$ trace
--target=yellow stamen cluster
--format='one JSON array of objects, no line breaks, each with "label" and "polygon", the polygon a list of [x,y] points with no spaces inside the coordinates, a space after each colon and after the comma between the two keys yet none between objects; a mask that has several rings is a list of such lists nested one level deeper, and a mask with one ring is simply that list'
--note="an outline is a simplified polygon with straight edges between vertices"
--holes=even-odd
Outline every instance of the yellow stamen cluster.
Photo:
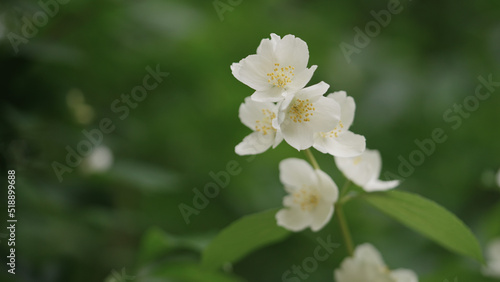
[{"label": "yellow stamen cluster", "polygon": [[268,82],[273,84],[275,86],[282,88],[284,88],[287,84],[292,82],[292,78],[294,75],[293,70],[294,72],[294,67],[290,66],[286,67],[280,67],[280,63],[275,63],[274,65],[275,67],[272,73],[267,73],[268,78]]},{"label": "yellow stamen cluster", "polygon": [[315,110],[315,107],[313,107],[313,104],[309,102],[309,99],[304,100],[298,99],[297,98],[289,111],[289,118],[295,123],[300,122],[298,123],[306,122],[310,121],[310,117],[312,117]]},{"label": "yellow stamen cluster", "polygon": [[276,131],[276,129],[272,127],[272,121],[275,117],[276,119],[276,114],[268,109],[262,109],[262,114],[263,116],[262,120],[257,120],[256,123],[255,129],[257,132],[261,132],[264,134],[262,135],[267,135],[268,131]]},{"label": "yellow stamen cluster", "polygon": [[294,193],[293,192],[294,203],[299,204],[302,211],[311,211],[315,209],[319,202],[319,197],[316,192],[312,190],[308,187],[305,184],[303,188],[302,188],[298,191]]},{"label": "yellow stamen cluster", "polygon": [[322,132],[320,133],[322,137],[329,137],[331,138],[335,136],[336,138],[341,133],[344,126],[342,123],[342,121],[339,121],[339,123],[332,131],[328,132]]}]

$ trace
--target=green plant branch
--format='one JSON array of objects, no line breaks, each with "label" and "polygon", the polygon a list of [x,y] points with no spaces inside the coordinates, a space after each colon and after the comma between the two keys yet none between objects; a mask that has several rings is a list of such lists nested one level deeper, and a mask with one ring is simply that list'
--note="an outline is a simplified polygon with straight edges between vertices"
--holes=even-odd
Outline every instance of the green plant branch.
[{"label": "green plant branch", "polygon": [[354,252],[353,243],[350,233],[349,228],[346,221],[342,207],[342,204],[338,201],[335,205],[335,211],[334,211],[339,222],[339,224],[344,240],[346,244],[346,248],[348,252],[349,256],[353,256]]},{"label": "green plant branch", "polygon": [[306,149],[305,151],[306,155],[314,168],[315,169],[320,170],[320,168],[315,158],[310,150],[311,149]]}]

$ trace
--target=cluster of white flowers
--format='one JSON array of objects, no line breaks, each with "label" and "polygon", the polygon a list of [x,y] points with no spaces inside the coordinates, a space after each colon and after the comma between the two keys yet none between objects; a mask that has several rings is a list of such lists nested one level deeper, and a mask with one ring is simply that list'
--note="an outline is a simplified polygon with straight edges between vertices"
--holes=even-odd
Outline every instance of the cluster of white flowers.
[{"label": "cluster of white flowers", "polygon": [[320,151],[340,157],[352,157],[361,154],[365,149],[365,138],[348,130],[354,118],[355,103],[352,97],[347,97],[346,93],[342,91],[323,96],[330,86],[324,82],[305,87],[311,78],[317,66],[307,67],[309,56],[307,44],[302,40],[292,35],[287,35],[281,38],[275,34],[271,34],[271,39],[263,39],[257,50],[257,54],[251,55],[231,65],[232,74],[239,80],[256,91],[240,106],[239,115],[242,122],[255,132],[245,138],[236,148],[236,153],[242,155],[257,154],[265,151],[272,146],[276,147],[283,139],[293,147],[299,150],[303,150],[313,146]]},{"label": "cluster of white flowers", "polygon": [[[250,155],[262,153],[271,147],[275,148],[284,140],[299,151],[312,147],[323,153],[327,153],[335,157],[336,164],[346,177],[367,191],[378,191],[397,187],[398,181],[380,181],[381,161],[380,153],[374,150],[367,150],[365,137],[349,131],[354,119],[356,105],[353,98],[347,95],[345,91],[338,91],[324,96],[330,86],[324,82],[306,87],[317,66],[307,67],[309,56],[308,45],[302,40],[292,35],[287,35],[282,38],[275,34],[271,34],[271,39],[263,39],[257,49],[257,53],[249,56],[231,65],[232,73],[237,79],[255,90],[251,96],[247,97],[239,109],[239,117],[243,124],[254,131],[234,148],[238,155]],[[338,199],[338,188],[334,181],[321,170],[312,168],[307,162],[296,159],[287,159],[280,164],[281,180],[289,194],[284,198],[283,203],[286,208],[276,215],[278,224],[290,230],[299,231],[308,227],[315,231],[321,229],[330,219],[333,213],[333,205]]]},{"label": "cluster of white flowers", "polygon": [[[387,190],[397,186],[400,181],[379,181],[382,163],[379,151],[366,149],[365,137],[349,131],[354,119],[355,107],[354,99],[341,90],[324,96],[330,86],[324,82],[306,87],[317,67],[316,64],[307,69],[309,54],[307,45],[304,41],[292,35],[282,37],[271,33],[271,39],[263,39],[257,49],[257,53],[249,56],[231,65],[232,74],[240,81],[255,90],[251,96],[247,97],[239,109],[239,117],[243,124],[254,131],[235,147],[235,152],[240,155],[254,155],[276,147],[284,140],[290,145],[298,150],[307,150],[312,147],[323,153],[332,155],[338,168],[348,179],[368,192]],[[313,232],[321,229],[331,220],[340,191],[334,181],[313,162],[314,167],[304,160],[293,158],[282,160],[279,166],[281,180],[287,193],[283,200],[284,207],[276,215],[277,224],[289,230],[297,232],[309,227]],[[388,271],[379,254],[370,244],[358,247],[354,257],[347,259],[335,274],[337,281],[378,281],[407,282],[419,281],[412,271]]]}]

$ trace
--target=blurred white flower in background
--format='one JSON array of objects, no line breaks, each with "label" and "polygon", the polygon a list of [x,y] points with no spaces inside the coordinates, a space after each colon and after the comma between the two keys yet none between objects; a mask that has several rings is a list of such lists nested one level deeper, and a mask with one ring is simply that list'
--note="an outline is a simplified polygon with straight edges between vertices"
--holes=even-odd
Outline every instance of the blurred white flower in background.
[{"label": "blurred white flower in background", "polygon": [[485,257],[486,255],[486,266],[482,268],[482,271],[483,275],[498,278],[500,279],[500,238],[497,238],[488,244],[486,250]]},{"label": "blurred white flower in background", "polygon": [[101,173],[106,171],[112,166],[113,162],[113,153],[108,147],[103,145],[99,145],[93,149],[92,153],[84,159],[81,168],[84,173]]},{"label": "blurred white flower in background", "polygon": [[333,204],[338,200],[338,187],[328,175],[322,171],[317,169],[313,169],[305,160],[293,158],[289,158],[280,162],[280,179],[289,195],[285,196],[283,200],[284,209],[282,209],[276,214],[277,224],[291,231],[300,231],[308,227],[313,231],[318,231],[331,220],[334,210]]},{"label": "blurred white flower in background", "polygon": [[327,153],[339,157],[352,157],[360,155],[366,148],[366,141],[364,136],[352,133],[349,129],[354,119],[355,109],[355,103],[353,98],[347,95],[345,91],[339,91],[328,95],[327,98],[334,99],[340,106],[341,114],[340,119],[336,127],[332,131],[326,132],[319,132],[314,135],[314,148],[323,153]]},{"label": "blurred white flower in background", "polygon": [[399,180],[385,181],[379,180],[379,178],[381,171],[382,162],[380,154],[378,150],[372,150],[366,149],[364,153],[356,157],[347,158],[335,157],[335,162],[340,171],[349,179],[368,192],[388,190],[399,185]]},{"label": "blurred white flower in background", "polygon": [[310,80],[317,66],[307,67],[309,56],[309,51],[306,43],[302,40],[292,35],[287,35],[282,38],[273,33],[270,39],[263,39],[257,49],[257,54],[250,55],[240,61],[231,65],[232,74],[240,81],[256,91],[251,96],[253,100],[258,101],[277,102],[283,100],[288,94],[293,93],[303,88]]},{"label": "blurred white flower in background", "polygon": [[372,245],[367,243],[366,243],[356,247],[353,257],[348,257],[341,263],[340,268],[334,271],[335,282],[418,282],[418,277],[412,270],[402,269],[391,270],[387,268],[379,251]]}]

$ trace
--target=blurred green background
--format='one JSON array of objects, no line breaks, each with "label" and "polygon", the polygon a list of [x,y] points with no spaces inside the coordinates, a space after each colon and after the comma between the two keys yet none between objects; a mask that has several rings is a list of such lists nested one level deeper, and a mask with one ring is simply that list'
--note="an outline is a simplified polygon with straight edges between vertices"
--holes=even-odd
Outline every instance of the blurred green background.
[{"label": "blurred green background", "polygon": [[[306,230],[258,251],[217,273],[208,273],[198,266],[201,249],[222,229],[241,216],[280,206],[285,193],[278,179],[278,162],[286,157],[306,157],[285,143],[252,159],[235,155],[234,148],[250,131],[238,120],[238,107],[253,91],[230,75],[230,64],[254,53],[261,40],[271,33],[296,35],[308,43],[310,54],[309,65],[319,65],[309,85],[322,81],[331,84],[330,92],[344,89],[358,103],[352,131],[366,136],[367,147],[382,152],[383,170],[397,174],[400,159],[418,148],[413,140],[430,138],[434,128],[442,128],[448,137],[397,189],[414,192],[436,201],[460,217],[478,237],[483,246],[500,233],[500,191],[493,178],[500,167],[499,86],[455,129],[442,115],[474,93],[480,76],[500,82],[500,3],[496,1],[401,1],[402,12],[391,15],[391,21],[348,61],[339,46],[343,42],[354,45],[355,27],[362,29],[374,19],[371,13],[386,9],[389,1],[235,1],[90,0],[51,2],[53,14],[44,19],[41,4],[35,1],[3,0],[0,5],[0,94],[2,176],[9,169],[16,169],[16,276],[7,273],[8,245],[2,236],[0,281],[186,281],[281,281],[281,274],[310,256],[317,245],[316,238],[330,236],[341,245],[306,281],[332,281],[333,271],[346,254],[335,220],[318,233]],[[346,213],[355,243],[372,242],[381,252],[390,268],[410,268],[417,272],[421,281],[494,281],[481,276],[478,262],[457,256],[395,222],[358,200],[347,204]],[[105,118],[110,118],[115,131],[103,135],[102,143],[112,152],[113,162],[107,170],[92,174],[84,163],[63,174],[60,182],[53,168],[54,161],[66,166],[67,145],[74,149],[85,139],[82,130],[92,131]],[[224,171],[229,161],[236,161],[241,170],[215,198],[186,224],[178,207],[182,203],[192,206],[193,188],[201,189],[212,180],[209,173]],[[144,81],[148,66],[170,73],[122,120],[112,104]],[[314,152],[321,166],[341,186],[344,181],[330,156]],[[2,186],[1,217],[7,219],[7,185]],[[144,259],[145,246],[157,251],[153,259]],[[23,41],[11,34],[23,35],[23,30],[34,34]],[[35,29],[26,27],[37,13]]]}]

